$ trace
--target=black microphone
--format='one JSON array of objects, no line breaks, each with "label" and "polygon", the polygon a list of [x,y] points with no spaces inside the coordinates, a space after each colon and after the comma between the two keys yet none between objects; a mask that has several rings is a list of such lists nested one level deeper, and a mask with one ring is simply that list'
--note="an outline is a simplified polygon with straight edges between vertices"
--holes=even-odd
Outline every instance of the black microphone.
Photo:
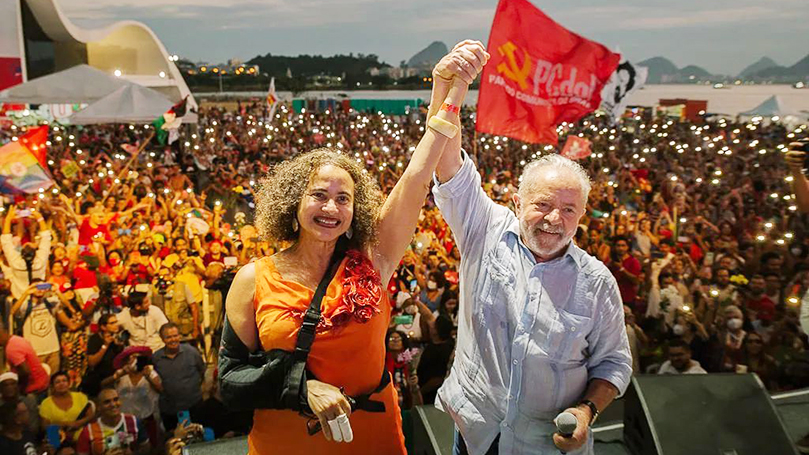
[{"label": "black microphone", "polygon": [[558,431],[563,437],[568,438],[572,436],[577,427],[578,422],[576,418],[572,413],[568,412],[562,412],[553,421],[556,426]]}]

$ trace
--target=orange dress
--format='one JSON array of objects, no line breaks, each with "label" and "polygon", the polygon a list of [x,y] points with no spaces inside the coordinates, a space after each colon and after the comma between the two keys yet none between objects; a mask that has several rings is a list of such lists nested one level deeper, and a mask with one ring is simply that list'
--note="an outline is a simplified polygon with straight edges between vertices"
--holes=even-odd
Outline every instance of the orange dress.
[{"label": "orange dress", "polygon": [[[330,455],[351,454],[381,454],[406,455],[398,397],[393,386],[389,384],[384,390],[369,399],[384,402],[386,410],[383,414],[356,410],[349,418],[355,438],[351,443],[338,443],[326,440],[321,432],[311,437],[306,430],[306,418],[293,411],[285,410],[257,409],[254,414],[254,424],[248,439],[249,453],[258,455],[279,454],[326,454]],[[377,388],[380,376],[385,366],[385,337],[391,312],[391,307],[383,288],[380,312],[364,324],[352,320],[342,326],[317,331],[307,362],[307,368],[321,381],[344,389],[346,394],[355,396],[367,393]],[[255,262],[256,275],[255,310],[259,339],[264,350],[279,349],[293,351],[302,320],[299,315],[308,310],[314,291],[299,283],[283,279],[269,256]],[[344,258],[322,301],[322,315],[327,318],[341,305],[343,281],[347,259]]]}]

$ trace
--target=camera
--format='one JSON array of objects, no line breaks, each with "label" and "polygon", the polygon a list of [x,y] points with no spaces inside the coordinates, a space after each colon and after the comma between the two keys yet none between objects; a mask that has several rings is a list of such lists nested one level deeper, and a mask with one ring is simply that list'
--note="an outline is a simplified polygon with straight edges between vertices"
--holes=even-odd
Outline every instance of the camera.
[{"label": "camera", "polygon": [[155,287],[157,288],[159,294],[164,295],[166,294],[169,288],[173,283],[173,281],[169,280],[162,276],[160,276],[155,283]]},{"label": "camera", "polygon": [[145,369],[145,367],[152,364],[150,357],[140,356],[136,358],[136,371],[141,372]]}]

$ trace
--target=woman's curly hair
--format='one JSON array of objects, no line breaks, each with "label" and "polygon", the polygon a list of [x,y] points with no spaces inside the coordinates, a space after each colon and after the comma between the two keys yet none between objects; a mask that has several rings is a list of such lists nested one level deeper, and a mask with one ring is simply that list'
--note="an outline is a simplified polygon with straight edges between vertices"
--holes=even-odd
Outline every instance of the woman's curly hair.
[{"label": "woman's curly hair", "polygon": [[259,182],[256,194],[256,209],[255,224],[262,238],[271,241],[296,241],[299,234],[293,230],[293,224],[306,189],[312,177],[325,165],[333,165],[348,172],[354,183],[354,208],[352,224],[353,232],[351,243],[354,247],[373,246],[376,242],[376,231],[379,214],[385,198],[377,183],[372,177],[356,160],[333,148],[320,148],[301,154],[292,159],[277,164]]}]

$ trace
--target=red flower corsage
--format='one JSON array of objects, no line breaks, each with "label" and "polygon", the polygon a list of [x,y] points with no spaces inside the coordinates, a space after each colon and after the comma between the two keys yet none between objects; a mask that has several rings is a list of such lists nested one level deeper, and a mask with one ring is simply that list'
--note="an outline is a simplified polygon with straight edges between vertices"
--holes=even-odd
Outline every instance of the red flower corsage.
[{"label": "red flower corsage", "polygon": [[[348,258],[346,262],[343,283],[342,302],[329,316],[323,315],[320,320],[316,330],[320,332],[345,325],[352,319],[360,323],[366,323],[376,314],[382,313],[379,307],[382,296],[382,290],[381,279],[378,272],[374,269],[372,263],[361,253],[355,250],[351,250],[346,253]],[[293,311],[293,316],[302,320],[305,312],[301,311]]]},{"label": "red flower corsage", "polygon": [[[382,290],[381,279],[378,272],[374,269],[372,263],[361,252],[352,249],[347,253],[348,259],[346,264],[343,288],[342,306],[334,314],[346,314],[340,318],[348,322],[348,315],[352,315],[355,320],[360,323],[366,323],[376,314],[382,313],[379,307],[382,296]],[[332,315],[332,323],[337,326],[337,322]]]}]

